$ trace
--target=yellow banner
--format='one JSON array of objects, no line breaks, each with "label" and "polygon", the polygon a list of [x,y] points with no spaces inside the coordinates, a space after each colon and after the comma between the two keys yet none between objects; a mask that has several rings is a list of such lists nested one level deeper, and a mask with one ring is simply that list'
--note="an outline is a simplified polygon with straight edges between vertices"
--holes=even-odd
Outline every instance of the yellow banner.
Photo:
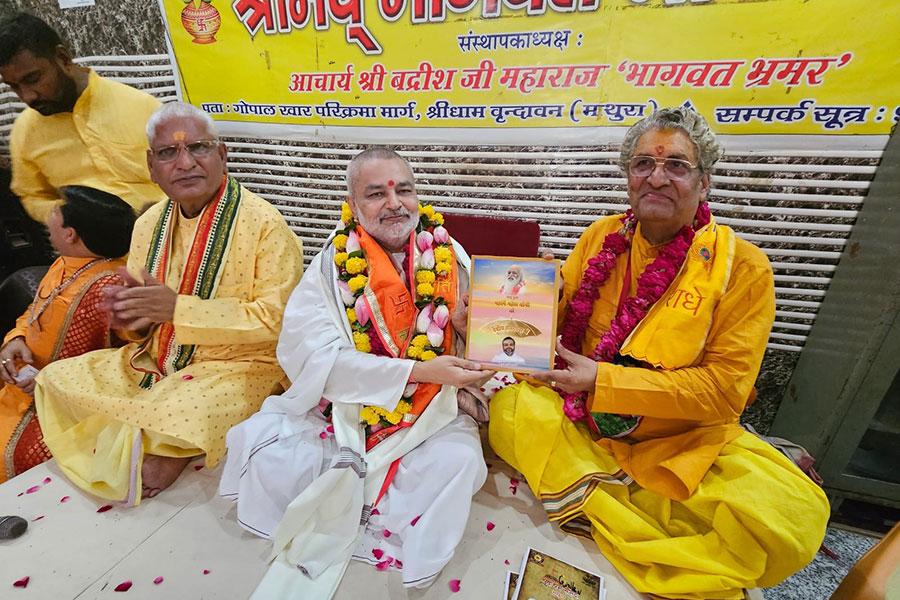
[{"label": "yellow banner", "polygon": [[572,128],[628,125],[658,107],[688,104],[699,111],[723,134],[887,134],[900,117],[900,1],[874,0],[864,3],[845,0],[415,0],[186,0],[160,0],[180,75],[183,99],[209,112],[216,120],[314,126],[445,128]]}]

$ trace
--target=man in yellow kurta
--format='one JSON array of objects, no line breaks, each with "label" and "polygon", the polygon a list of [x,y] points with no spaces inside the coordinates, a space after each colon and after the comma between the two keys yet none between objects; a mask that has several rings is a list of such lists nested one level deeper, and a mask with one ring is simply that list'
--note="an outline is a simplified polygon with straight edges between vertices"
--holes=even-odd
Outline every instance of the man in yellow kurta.
[{"label": "man in yellow kurta", "polygon": [[148,118],[159,106],[159,101],[146,93],[99,76],[91,70],[75,64],[56,32],[40,19],[20,12],[0,23],[0,76],[28,107],[16,119],[10,137],[12,168],[11,189],[20,197],[24,208],[32,218],[44,224],[59,196],[59,188],[68,185],[82,185],[100,189],[119,196],[138,211],[166,197],[160,188],[151,181],[144,158],[147,146],[144,128]]},{"label": "man in yellow kurta", "polygon": [[614,566],[640,591],[668,598],[743,598],[745,588],[774,585],[811,561],[823,538],[829,507],[822,491],[778,451],[742,429],[737,421],[751,395],[774,316],[774,281],[766,255],[713,219],[706,204],[711,169],[721,151],[703,117],[685,109],[664,109],[636,124],[625,137],[619,164],[628,177],[629,213],[601,218],[584,233],[565,265],[557,368],[537,377],[548,386],[522,383],[500,391],[492,400],[489,435],[494,451],[522,472],[549,514],[564,530],[592,538]]},{"label": "man in yellow kurta", "polygon": [[65,203],[52,211],[47,224],[52,247],[60,254],[41,281],[34,300],[7,334],[0,349],[0,378],[6,383],[0,387],[0,446],[4,450],[0,482],[17,475],[50,458],[34,409],[33,393],[35,382],[26,365],[40,370],[53,361],[111,346],[110,325],[102,310],[103,290],[120,282],[114,271],[125,264],[135,218],[132,208],[118,197],[99,190],[82,186],[67,186],[61,190]]},{"label": "man in yellow kurta", "polygon": [[300,246],[277,209],[244,188],[226,174],[226,147],[217,138],[209,116],[188,104],[170,103],[155,112],[148,124],[150,148],[147,159],[153,178],[171,198],[147,211],[136,223],[128,263],[127,285],[109,298],[114,326],[125,329],[132,342],[120,349],[100,351],[49,365],[38,377],[34,396],[46,443],[64,472],[78,485],[101,497],[135,504],[172,484],[192,456],[205,455],[207,466],[215,465],[224,454],[224,437],[230,427],[253,414],[265,397],[280,390],[283,373],[274,357],[284,306],[302,271]]}]

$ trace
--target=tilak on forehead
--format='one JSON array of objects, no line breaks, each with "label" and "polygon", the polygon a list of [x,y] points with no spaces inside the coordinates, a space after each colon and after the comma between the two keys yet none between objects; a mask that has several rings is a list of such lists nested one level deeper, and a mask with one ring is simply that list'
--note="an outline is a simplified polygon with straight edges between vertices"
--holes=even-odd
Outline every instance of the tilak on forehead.
[{"label": "tilak on forehead", "polygon": [[387,186],[390,187],[394,187],[395,183],[394,180],[390,179],[387,182]]},{"label": "tilak on forehead", "polygon": [[186,138],[186,132],[181,130],[180,130],[173,132],[173,140],[177,142],[181,142],[185,140]]}]

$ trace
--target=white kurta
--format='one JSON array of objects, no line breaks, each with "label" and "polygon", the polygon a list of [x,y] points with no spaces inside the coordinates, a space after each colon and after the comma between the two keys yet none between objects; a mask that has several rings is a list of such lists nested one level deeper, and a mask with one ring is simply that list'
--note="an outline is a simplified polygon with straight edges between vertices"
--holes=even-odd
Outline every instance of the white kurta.
[{"label": "white kurta", "polygon": [[[469,416],[457,414],[456,388],[445,385],[413,427],[399,431],[367,453],[359,413],[364,403],[392,410],[400,398],[415,362],[361,353],[355,349],[336,282],[332,245],[315,258],[287,304],[277,352],[278,359],[293,385],[282,395],[268,397],[259,413],[232,429],[227,436],[228,455],[219,493],[237,500],[237,519],[248,531],[273,539],[277,561],[257,591],[258,596],[284,597],[287,589],[293,597],[331,597],[351,556],[385,568],[402,568],[404,585],[419,587],[429,585],[452,556],[467,521],[472,497],[487,477],[476,424]],[[371,517],[370,512],[392,461],[401,458],[397,474]],[[331,401],[333,433],[318,408],[321,398]],[[466,256],[457,245],[458,256]]]}]

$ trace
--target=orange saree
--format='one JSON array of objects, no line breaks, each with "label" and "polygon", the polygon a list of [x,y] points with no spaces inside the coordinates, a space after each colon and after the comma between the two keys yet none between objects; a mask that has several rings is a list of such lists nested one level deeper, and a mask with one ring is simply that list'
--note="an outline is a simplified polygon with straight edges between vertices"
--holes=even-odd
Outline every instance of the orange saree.
[{"label": "orange saree", "polygon": [[[124,261],[92,258],[58,257],[41,281],[34,301],[18,319],[15,326],[3,339],[4,344],[17,337],[22,337],[32,353],[35,367],[41,369],[52,361],[111,346],[110,331],[105,316],[99,309],[103,287],[119,281],[113,271],[116,267],[124,265]],[[36,417],[33,398],[14,385],[0,386],[0,442],[3,448],[3,467],[0,471],[0,483],[19,474],[51,458],[50,452],[43,443],[43,437]]]}]

